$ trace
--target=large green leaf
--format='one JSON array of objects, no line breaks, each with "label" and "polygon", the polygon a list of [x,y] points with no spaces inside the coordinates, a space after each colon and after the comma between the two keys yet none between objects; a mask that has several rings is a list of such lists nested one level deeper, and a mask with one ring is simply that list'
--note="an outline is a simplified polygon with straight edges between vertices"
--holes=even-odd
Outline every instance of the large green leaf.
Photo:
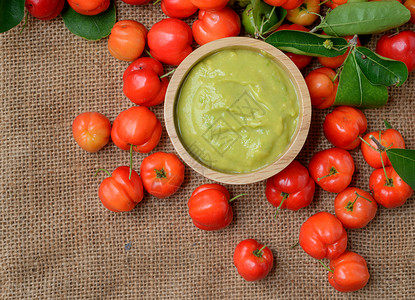
[{"label": "large green leaf", "polygon": [[363,47],[357,47],[354,53],[357,62],[361,70],[365,75],[370,82],[374,84],[379,84],[387,86],[393,86],[391,85],[401,86],[407,79],[408,75],[408,71],[406,66],[403,62],[394,60],[380,56],[367,48]]},{"label": "large green leaf", "polygon": [[386,150],[387,155],[393,167],[398,174],[407,184],[411,186],[411,188],[415,190],[415,150],[409,149],[405,149],[394,148]]},{"label": "large green leaf", "polygon": [[323,29],[326,34],[333,36],[345,36],[357,34],[370,34],[383,32],[402,25],[409,21],[411,14],[407,8],[398,1],[374,1],[370,2],[365,2],[347,3],[337,7],[327,14],[325,20],[316,27]]},{"label": "large green leaf", "polygon": [[5,32],[9,30],[17,25],[22,21],[24,14],[24,10],[25,0],[0,0],[0,33]]},{"label": "large green leaf", "polygon": [[297,54],[312,56],[335,57],[346,53],[348,42],[343,38],[330,37],[323,35],[300,31],[292,30],[282,30],[275,32],[265,39],[266,42],[284,51],[291,52]]},{"label": "large green leaf", "polygon": [[387,87],[382,85],[373,85],[366,77],[362,71],[361,71],[354,55],[351,52],[348,56],[343,66],[343,69],[340,74],[338,89],[334,105],[345,105],[363,108],[375,108],[383,106],[388,101],[388,94]]},{"label": "large green leaf", "polygon": [[98,40],[103,38],[109,35],[113,26],[114,26],[116,19],[116,12],[114,3],[113,2],[106,11],[101,13],[97,15],[91,16],[82,15],[74,11],[71,7],[67,7],[61,14],[63,18],[65,24],[68,29],[74,34],[86,39],[91,40]]}]

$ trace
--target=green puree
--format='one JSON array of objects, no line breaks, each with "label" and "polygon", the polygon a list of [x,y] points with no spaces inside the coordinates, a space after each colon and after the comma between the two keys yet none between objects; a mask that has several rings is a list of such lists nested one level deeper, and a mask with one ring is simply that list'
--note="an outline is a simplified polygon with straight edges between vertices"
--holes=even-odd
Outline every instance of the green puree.
[{"label": "green puree", "polygon": [[274,162],[287,147],[296,128],[299,112],[299,106],[297,96],[292,82],[282,69],[268,56],[255,51],[240,49],[226,49],[205,58],[192,68],[181,87],[178,101],[176,105],[176,123],[182,143],[190,154],[201,163],[215,170],[227,173],[245,173],[260,169]]}]

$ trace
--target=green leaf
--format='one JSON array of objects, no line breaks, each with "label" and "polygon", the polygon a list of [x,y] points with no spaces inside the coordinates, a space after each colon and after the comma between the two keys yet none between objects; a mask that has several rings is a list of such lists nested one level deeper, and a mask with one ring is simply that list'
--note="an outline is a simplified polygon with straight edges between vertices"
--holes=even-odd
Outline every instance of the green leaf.
[{"label": "green leaf", "polygon": [[372,84],[379,84],[387,86],[391,86],[393,85],[400,86],[407,80],[408,76],[408,71],[406,66],[403,62],[394,60],[380,56],[367,48],[363,47],[357,47],[354,53],[357,62],[361,70],[369,80]]},{"label": "green leaf", "polygon": [[266,42],[284,51],[290,52],[303,55],[314,56],[335,57],[346,53],[348,42],[343,38],[329,37],[325,35],[321,35],[307,32],[292,30],[283,30],[275,32],[265,39]]},{"label": "green leaf", "polygon": [[351,52],[345,60],[340,76],[338,88],[334,105],[345,105],[363,108],[375,108],[383,106],[388,101],[388,91],[386,86],[380,85],[373,85],[366,77],[360,69],[355,57]]},{"label": "green leaf", "polygon": [[394,148],[386,150],[386,152],[388,157],[393,167],[397,173],[411,188],[415,190],[415,150],[409,149],[405,149]]},{"label": "green leaf", "polygon": [[288,11],[280,7],[271,6],[261,1],[253,0],[252,3],[247,6],[242,15],[242,24],[244,27],[245,31],[257,37],[263,36],[268,34],[276,29],[280,26],[284,19]]},{"label": "green leaf", "polygon": [[393,28],[399,27],[409,21],[411,14],[407,8],[398,1],[375,1],[371,2],[365,2],[347,3],[337,7],[327,14],[325,20],[316,27],[323,29],[326,34],[333,36],[345,36],[357,34],[370,34],[383,32]]},{"label": "green leaf", "polygon": [[392,129],[393,128],[387,120],[385,118],[384,123],[386,128],[388,129]]},{"label": "green leaf", "polygon": [[251,0],[252,10],[253,23],[255,26],[260,22],[261,6],[260,8],[261,2],[261,0]]},{"label": "green leaf", "polygon": [[67,9],[61,13],[63,19],[66,26],[72,33],[88,40],[98,40],[108,36],[110,34],[111,30],[115,23],[116,19],[116,12],[114,3],[113,2],[106,11],[101,13],[97,15],[91,16],[82,15],[74,11],[71,7],[67,7]]},{"label": "green leaf", "polygon": [[25,0],[0,0],[0,33],[5,32],[9,30],[17,25],[23,20],[24,12]]},{"label": "green leaf", "polygon": [[278,21],[275,23],[276,22],[271,20],[273,19],[266,20],[266,27],[268,27],[264,33],[262,34],[267,35],[274,31],[281,25],[285,18],[287,14],[287,10],[286,10],[281,7],[274,7],[274,11],[273,15],[276,15]]}]

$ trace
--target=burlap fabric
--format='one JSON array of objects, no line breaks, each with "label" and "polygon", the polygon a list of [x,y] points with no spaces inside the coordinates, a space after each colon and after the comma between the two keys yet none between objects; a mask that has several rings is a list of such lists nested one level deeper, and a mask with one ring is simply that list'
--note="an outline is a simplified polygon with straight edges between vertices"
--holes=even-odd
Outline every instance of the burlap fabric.
[{"label": "burlap fabric", "polygon": [[[304,253],[300,247],[289,249],[297,241],[300,225],[311,215],[320,211],[334,212],[333,194],[317,189],[313,203],[308,207],[297,212],[283,211],[274,219],[275,209],[265,200],[265,182],[242,186],[227,186],[233,196],[243,192],[249,194],[232,203],[236,218],[229,227],[219,232],[204,232],[194,227],[187,212],[187,201],[191,193],[198,185],[210,182],[187,167],[185,180],[180,190],[169,199],[157,199],[148,195],[132,212],[115,214],[104,209],[96,193],[104,174],[94,177],[95,170],[105,167],[110,170],[128,163],[128,153],[119,149],[112,143],[96,154],[87,153],[76,145],[71,135],[71,123],[78,114],[85,111],[99,111],[113,120],[119,113],[133,104],[122,94],[122,75],[128,63],[115,60],[108,52],[106,39],[96,42],[87,41],[75,36],[66,29],[61,18],[51,21],[40,21],[30,17],[28,27],[20,34],[21,25],[7,33],[0,34],[0,97],[2,104],[1,119],[0,176],[1,180],[0,219],[1,236],[0,255],[0,298],[6,299],[264,299],[415,299],[414,270],[415,202],[413,197],[402,207],[391,210],[380,208],[374,220],[364,229],[348,230],[349,248],[366,258],[371,276],[368,286],[358,292],[345,294],[335,291],[327,282],[327,273],[318,262]],[[390,89],[390,101],[384,108],[365,111],[371,131],[383,128],[382,120],[387,119],[403,134],[408,148],[415,148],[414,112],[415,78],[413,72],[403,87]],[[267,279],[254,283],[245,282],[237,273],[232,261],[233,251],[238,242],[247,238],[254,238],[270,246],[275,256],[275,265]],[[298,159],[306,166],[314,152],[330,147],[322,133],[322,122],[327,111],[315,110],[308,140]],[[129,6],[117,0],[117,20],[130,18],[142,22],[148,27],[165,17],[158,6]],[[371,169],[363,160],[359,150],[352,152],[356,165],[352,185],[367,189]],[[165,131],[156,151],[174,151]],[[163,105],[151,108],[163,122]],[[136,170],[145,155],[136,154],[133,160]]]}]

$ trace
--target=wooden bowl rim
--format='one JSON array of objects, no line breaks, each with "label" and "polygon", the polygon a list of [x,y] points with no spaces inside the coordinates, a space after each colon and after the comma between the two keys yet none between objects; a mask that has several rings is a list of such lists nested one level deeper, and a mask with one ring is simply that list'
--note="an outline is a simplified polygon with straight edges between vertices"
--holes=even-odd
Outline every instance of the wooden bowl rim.
[{"label": "wooden bowl rim", "polygon": [[[246,37],[230,37],[217,40],[206,44],[196,49],[184,59],[175,71],[169,83],[165,98],[164,110],[165,126],[171,141],[175,149],[181,158],[194,170],[200,174],[208,178],[221,183],[232,184],[248,184],[264,180],[278,173],[291,163],[296,157],[304,145],[309,131],[311,119],[311,102],[309,92],[303,76],[292,60],[281,51],[273,46],[260,40]],[[223,173],[209,168],[203,165],[190,155],[182,144],[177,132],[175,121],[175,109],[177,97],[182,84],[188,73],[199,61],[216,52],[230,48],[243,48],[258,51],[264,51],[270,55],[288,75],[294,85],[297,95],[299,103],[299,114],[297,127],[294,133],[290,143],[284,152],[280,155],[278,159],[271,164],[261,169],[247,173]]]}]

